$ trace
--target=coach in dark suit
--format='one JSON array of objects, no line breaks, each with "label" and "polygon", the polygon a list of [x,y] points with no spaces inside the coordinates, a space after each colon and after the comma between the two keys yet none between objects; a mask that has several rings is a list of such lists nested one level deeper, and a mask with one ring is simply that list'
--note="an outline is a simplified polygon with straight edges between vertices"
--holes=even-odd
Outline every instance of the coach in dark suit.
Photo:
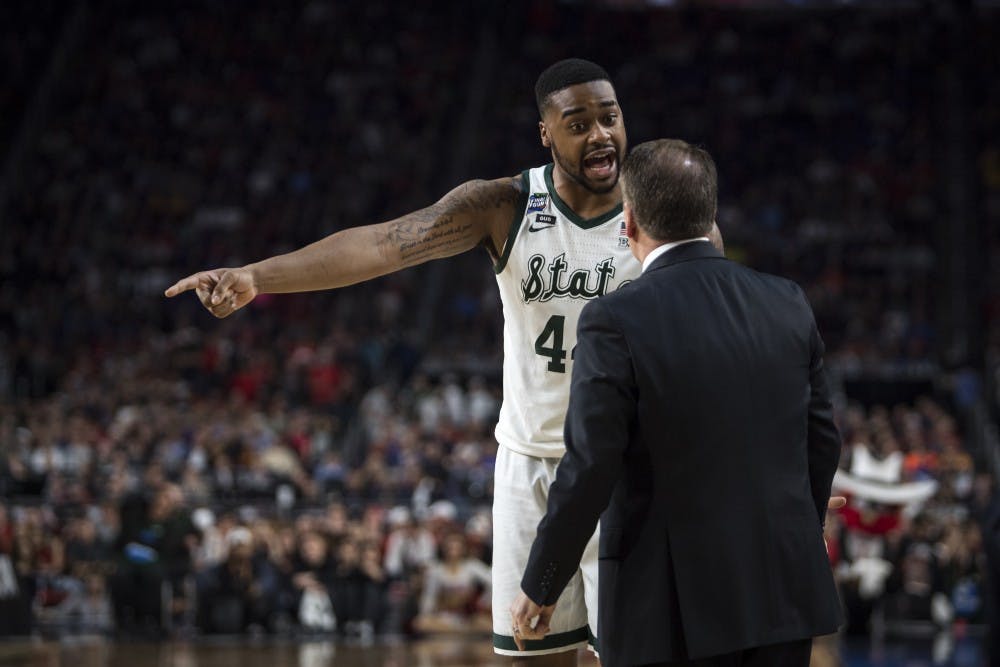
[{"label": "coach in dark suit", "polygon": [[598,646],[604,667],[632,665],[733,665],[771,667],[808,665],[812,637],[834,632],[843,619],[821,532],[840,449],[823,366],[823,346],[810,308],[800,288],[788,280],[762,274],[725,259],[705,238],[716,214],[716,169],[708,153],[678,140],[661,140],[637,146],[622,165],[626,228],[634,254],[643,264],[643,276],[616,292],[587,304],[580,318],[566,429],[567,453],[560,464],[522,582],[523,594],[510,608],[518,640],[542,637],[554,603],[577,567],[586,542],[601,515]]}]

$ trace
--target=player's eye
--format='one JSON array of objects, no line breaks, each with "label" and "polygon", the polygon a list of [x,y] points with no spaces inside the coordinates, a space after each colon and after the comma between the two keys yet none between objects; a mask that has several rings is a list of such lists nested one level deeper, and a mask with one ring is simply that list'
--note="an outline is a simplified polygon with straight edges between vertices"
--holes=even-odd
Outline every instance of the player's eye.
[{"label": "player's eye", "polygon": [[583,132],[585,129],[585,125],[582,123],[574,123],[570,125],[570,130],[575,133]]},{"label": "player's eye", "polygon": [[608,114],[604,119],[604,125],[614,125],[618,118],[618,114]]}]

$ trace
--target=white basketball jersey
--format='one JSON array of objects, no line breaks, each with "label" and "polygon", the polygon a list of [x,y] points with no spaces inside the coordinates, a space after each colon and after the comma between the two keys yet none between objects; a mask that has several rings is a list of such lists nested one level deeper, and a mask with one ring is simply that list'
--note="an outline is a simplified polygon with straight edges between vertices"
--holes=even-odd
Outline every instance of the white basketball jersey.
[{"label": "white basketball jersey", "polygon": [[617,289],[640,275],[642,265],[632,256],[624,228],[621,205],[601,216],[586,220],[575,214],[557,195],[552,178],[552,164],[522,172],[523,186],[527,195],[522,214],[515,219],[495,270],[503,305],[504,326],[503,401],[495,434],[500,445],[526,455],[540,457],[561,457],[564,453],[563,427],[568,404],[573,355],[579,314],[587,301]]}]

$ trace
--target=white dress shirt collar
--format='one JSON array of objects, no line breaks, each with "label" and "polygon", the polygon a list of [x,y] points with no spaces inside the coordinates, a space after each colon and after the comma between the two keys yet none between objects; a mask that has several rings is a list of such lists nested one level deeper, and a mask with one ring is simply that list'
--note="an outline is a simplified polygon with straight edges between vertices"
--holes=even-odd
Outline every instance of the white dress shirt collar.
[{"label": "white dress shirt collar", "polygon": [[681,245],[698,241],[709,241],[709,237],[696,237],[679,241],[666,243],[655,248],[647,255],[642,264],[642,271],[645,272],[654,261],[663,254],[671,249]]}]

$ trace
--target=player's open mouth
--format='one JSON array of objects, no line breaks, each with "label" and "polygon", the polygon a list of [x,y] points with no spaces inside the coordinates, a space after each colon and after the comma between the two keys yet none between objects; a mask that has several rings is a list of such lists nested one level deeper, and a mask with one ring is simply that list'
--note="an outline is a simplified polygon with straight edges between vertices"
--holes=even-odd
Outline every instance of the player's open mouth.
[{"label": "player's open mouth", "polygon": [[600,180],[608,178],[614,175],[617,166],[616,151],[612,148],[595,151],[587,155],[583,162],[584,168],[588,176],[595,179]]}]

